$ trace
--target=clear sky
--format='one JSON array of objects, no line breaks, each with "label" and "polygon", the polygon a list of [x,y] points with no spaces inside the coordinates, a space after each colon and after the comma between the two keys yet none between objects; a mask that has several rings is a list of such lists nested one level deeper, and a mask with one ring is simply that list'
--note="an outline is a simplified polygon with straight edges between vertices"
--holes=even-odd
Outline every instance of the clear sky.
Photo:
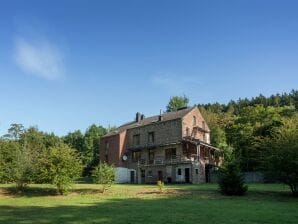
[{"label": "clear sky", "polygon": [[256,96],[261,93],[267,96],[274,93],[288,91],[298,86],[298,1],[250,0],[205,0],[179,0],[136,0],[78,1],[72,0],[24,1],[2,0],[0,4],[0,135],[4,134],[11,123],[23,123],[26,127],[33,125],[44,131],[53,131],[60,136],[77,129],[84,130],[93,123],[104,125],[116,125],[132,120],[138,110],[148,116],[159,113],[159,109],[164,109],[171,95],[187,94],[191,104],[214,102],[226,103],[231,99]]}]

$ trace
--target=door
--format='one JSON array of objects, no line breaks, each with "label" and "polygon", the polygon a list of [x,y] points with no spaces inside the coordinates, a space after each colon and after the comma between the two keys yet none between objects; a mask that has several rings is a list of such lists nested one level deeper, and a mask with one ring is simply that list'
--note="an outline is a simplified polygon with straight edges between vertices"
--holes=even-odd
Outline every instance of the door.
[{"label": "door", "polygon": [[131,183],[135,183],[135,178],[134,171],[130,171],[130,181]]},{"label": "door", "polygon": [[145,182],[145,170],[141,169],[141,183],[144,184]]},{"label": "door", "polygon": [[190,168],[185,168],[185,183],[190,183]]},{"label": "door", "polygon": [[212,165],[208,164],[206,164],[205,167],[205,179],[206,183],[210,183],[210,174],[212,167]]},{"label": "door", "polygon": [[162,171],[158,171],[158,179],[159,181],[163,181],[163,172]]}]

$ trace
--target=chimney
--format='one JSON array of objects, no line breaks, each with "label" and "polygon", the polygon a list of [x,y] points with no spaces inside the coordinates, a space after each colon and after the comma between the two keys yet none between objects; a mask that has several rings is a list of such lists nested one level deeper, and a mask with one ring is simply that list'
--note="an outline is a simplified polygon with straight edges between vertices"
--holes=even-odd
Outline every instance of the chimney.
[{"label": "chimney", "polygon": [[143,113],[141,116],[141,120],[144,120],[145,116]]},{"label": "chimney", "polygon": [[139,122],[141,119],[141,113],[137,112],[136,115],[136,120],[134,121]]},{"label": "chimney", "polygon": [[162,121],[163,119],[162,114],[162,110],[160,110],[160,114],[158,118],[158,121]]}]

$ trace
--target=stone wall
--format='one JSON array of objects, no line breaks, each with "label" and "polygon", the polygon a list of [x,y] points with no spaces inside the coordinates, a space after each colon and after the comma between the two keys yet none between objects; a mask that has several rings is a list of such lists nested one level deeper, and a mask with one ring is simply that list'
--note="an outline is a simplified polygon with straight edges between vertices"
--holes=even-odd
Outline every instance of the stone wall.
[{"label": "stone wall", "polygon": [[[136,147],[144,147],[152,145],[168,144],[177,142],[181,140],[182,136],[181,129],[182,131],[181,120],[182,119],[175,119],[177,120],[172,120],[163,122],[163,121],[159,122],[155,122],[151,124],[140,127],[138,127],[127,130],[127,143],[126,141],[127,148]],[[149,132],[154,132],[154,142],[152,143],[148,142],[148,136]],[[133,142],[133,136],[135,135],[140,135],[140,142],[138,145]]]}]

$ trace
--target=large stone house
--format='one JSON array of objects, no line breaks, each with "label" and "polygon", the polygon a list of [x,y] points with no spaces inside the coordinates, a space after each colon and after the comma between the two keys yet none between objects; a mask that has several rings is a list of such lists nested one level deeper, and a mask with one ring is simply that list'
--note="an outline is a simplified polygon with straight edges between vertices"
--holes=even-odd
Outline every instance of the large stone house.
[{"label": "large stone house", "polygon": [[195,183],[208,182],[210,177],[210,170],[214,167],[219,166],[221,162],[218,149],[210,145],[210,129],[196,106],[191,108],[182,108],[178,111],[165,113],[147,118],[138,112],[134,121],[125,124],[119,127],[115,130],[103,136],[100,141],[100,161],[112,164],[116,167],[116,181],[119,183],[155,183],[159,180],[169,183]]}]

